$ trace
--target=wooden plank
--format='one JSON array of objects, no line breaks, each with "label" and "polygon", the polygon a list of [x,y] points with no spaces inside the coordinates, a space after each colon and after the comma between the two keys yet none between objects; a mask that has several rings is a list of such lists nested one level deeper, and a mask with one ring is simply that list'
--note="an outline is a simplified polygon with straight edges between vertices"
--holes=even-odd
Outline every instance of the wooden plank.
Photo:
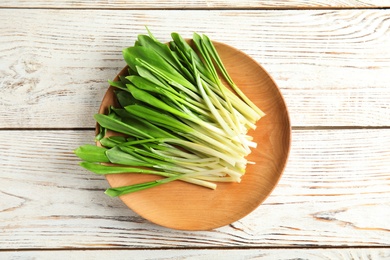
[{"label": "wooden plank", "polygon": [[20,0],[4,0],[0,5],[0,7],[15,8],[96,8],[107,9],[111,8],[120,9],[192,9],[196,8],[199,9],[233,8],[231,9],[246,8],[270,8],[274,9],[291,8],[365,8],[388,7],[390,6],[389,2],[385,0],[353,0],[343,1],[335,0],[327,1],[323,0],[313,1],[300,0],[288,1],[280,1],[258,0],[254,1],[248,0],[231,0],[227,1],[221,0],[211,0],[207,1],[203,0],[191,1],[166,0],[160,1],[121,1],[117,0],[109,1],[96,1],[88,0],[74,1],[66,0],[46,1],[40,0],[36,1]]},{"label": "wooden plank", "polygon": [[133,43],[137,35],[145,32],[144,25],[148,25],[160,41],[168,41],[171,32],[176,31],[189,38],[194,31],[207,34],[214,40],[224,42],[242,50],[259,62],[271,75],[279,86],[287,102],[293,126],[390,126],[390,90],[387,85],[390,72],[390,10],[286,11],[141,11],[115,10],[13,10],[1,9],[0,14],[0,112],[0,128],[73,128],[94,126],[92,115],[97,112],[100,102],[107,87],[107,79],[112,79],[124,65],[120,51]]},{"label": "wooden plank", "polygon": [[167,260],[172,259],[202,260],[213,259],[217,260],[234,259],[299,259],[318,260],[341,259],[390,259],[390,249],[377,248],[369,249],[347,249],[254,249],[236,250],[232,249],[228,250],[225,249],[221,250],[212,249],[202,250],[191,249],[181,250],[163,250],[159,249],[155,250],[91,250],[83,251],[79,250],[65,251],[30,251],[2,252],[1,255],[7,259],[29,258],[45,260],[46,259],[50,260],[55,258],[59,260],[76,259],[163,259]]},{"label": "wooden plank", "polygon": [[105,178],[85,171],[77,165],[78,160],[71,151],[82,144],[93,143],[93,131],[1,131],[0,168],[0,249],[6,250],[29,249],[61,249],[77,248],[81,249],[124,248],[178,248],[185,247],[200,248],[243,247],[248,248],[291,247],[372,246],[390,247],[390,235],[390,174],[390,129],[362,130],[297,130],[293,132],[291,156],[283,177],[269,198],[251,214],[232,224],[212,231],[196,232],[176,231],[157,226],[145,220],[124,206],[120,199],[107,197],[103,192],[107,185]]}]

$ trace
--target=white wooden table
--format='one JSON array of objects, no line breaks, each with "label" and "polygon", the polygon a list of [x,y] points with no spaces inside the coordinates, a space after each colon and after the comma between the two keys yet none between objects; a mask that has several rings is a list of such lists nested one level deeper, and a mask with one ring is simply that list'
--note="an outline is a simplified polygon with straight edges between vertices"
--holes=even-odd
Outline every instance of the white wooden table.
[{"label": "white wooden table", "polygon": [[[390,259],[390,8],[390,0],[248,1],[224,1],[220,0],[198,1],[138,1],[2,0],[0,6],[0,259],[113,259],[121,257],[128,259],[212,259]],[[148,26],[160,41],[168,41],[173,30],[189,38],[193,32],[205,33],[214,40],[224,42],[242,50],[259,62],[274,78],[286,100],[292,123],[292,147],[287,167],[277,187],[266,201],[248,216],[230,225],[210,231],[195,232],[170,230],[150,223],[131,211],[118,199],[109,198],[103,192],[107,185],[106,179],[81,169],[72,150],[82,144],[93,143],[95,123],[92,116],[97,110],[110,80],[124,65],[120,51],[133,43],[137,35],[145,32],[144,24]]]}]

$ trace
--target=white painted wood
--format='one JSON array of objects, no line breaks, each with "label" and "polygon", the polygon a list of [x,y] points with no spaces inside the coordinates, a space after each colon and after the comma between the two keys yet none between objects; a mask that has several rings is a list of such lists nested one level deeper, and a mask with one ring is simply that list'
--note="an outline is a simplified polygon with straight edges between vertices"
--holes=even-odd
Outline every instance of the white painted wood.
[{"label": "white painted wood", "polygon": [[160,41],[168,41],[171,32],[176,31],[189,38],[194,31],[208,34],[213,40],[225,42],[242,50],[262,64],[279,86],[286,100],[294,126],[388,126],[390,122],[390,89],[387,84],[390,70],[390,10],[341,10],[221,11],[186,11],[72,10],[18,10],[0,9],[0,112],[0,128],[51,128],[94,127],[92,116],[97,110],[107,86],[107,80],[112,79],[124,65],[120,50],[132,44],[139,33],[145,33],[144,25],[148,25]]},{"label": "white painted wood", "polygon": [[[124,206],[120,200],[102,194],[108,183],[102,176],[97,176],[82,169],[77,165],[78,160],[71,151],[82,144],[93,143],[93,131],[1,131],[0,168],[0,250],[73,248],[84,249],[147,248],[151,249],[166,248],[220,248],[307,247],[354,246],[389,247],[390,235],[390,188],[390,129],[357,129],[353,130],[293,130],[293,139],[290,159],[285,172],[278,186],[264,203],[249,215],[230,225],[212,231],[198,232],[176,231],[157,226],[143,219]],[[383,251],[367,250],[368,254],[378,254]],[[345,255],[355,251],[336,251]],[[207,251],[199,250],[200,255],[205,255]],[[255,250],[247,256],[256,256]]]},{"label": "white painted wood", "polygon": [[131,8],[160,9],[170,8],[175,9],[202,8],[212,9],[217,8],[231,8],[235,9],[240,8],[271,8],[275,9],[282,8],[354,8],[361,7],[365,8],[382,7],[389,7],[390,5],[387,0],[332,0],[328,1],[324,0],[319,0],[313,1],[303,0],[283,1],[279,0],[275,1],[265,0],[206,0],[185,1],[171,0],[164,0],[160,1],[152,0],[137,1],[103,0],[96,1],[90,0],[73,1],[67,0],[45,1],[41,0],[36,1],[20,0],[4,0],[0,3],[0,7],[17,8],[103,8],[107,9],[112,8]]},{"label": "white painted wood", "polygon": [[[0,259],[98,259],[102,258],[177,259],[390,259],[390,131],[390,92],[388,77],[390,73],[390,9],[390,2],[386,0],[365,0],[223,1],[219,0],[201,1],[94,1],[88,0],[74,1],[60,0],[52,1],[2,0],[0,6],[0,128],[0,184]],[[160,40],[168,41],[170,32],[177,31],[189,38],[194,31],[207,34],[213,39],[235,46],[253,57],[267,69],[280,87],[289,108],[294,129],[291,156],[283,177],[271,196],[255,211],[231,225],[207,232],[185,232],[166,229],[150,223],[125,207],[119,199],[106,197],[102,191],[108,186],[104,178],[82,170],[71,150],[82,144],[93,143],[93,130],[59,131],[44,128],[94,128],[92,116],[97,110],[107,86],[106,81],[113,78],[124,65],[120,50],[134,42],[136,35],[145,32],[144,25],[148,26]],[[33,132],[22,128],[38,128]]]},{"label": "white painted wood", "polygon": [[189,249],[183,250],[170,250],[95,250],[81,251],[77,250],[67,251],[65,255],[63,251],[26,251],[6,252],[1,255],[7,259],[32,259],[49,260],[56,259],[58,260],[79,259],[155,259],[174,260],[178,259],[195,260],[207,260],[211,259],[220,260],[232,259],[236,260],[247,259],[286,259],[319,260],[350,259],[390,259],[390,249],[246,249],[238,250],[228,249],[218,250],[214,249],[200,250]]}]

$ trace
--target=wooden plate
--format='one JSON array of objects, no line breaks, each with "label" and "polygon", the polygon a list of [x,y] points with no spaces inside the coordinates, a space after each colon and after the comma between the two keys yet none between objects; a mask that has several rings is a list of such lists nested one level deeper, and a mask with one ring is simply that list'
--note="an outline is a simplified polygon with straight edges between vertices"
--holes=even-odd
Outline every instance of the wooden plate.
[{"label": "wooden plate", "polygon": [[[235,222],[248,214],[258,207],[269,195],[278,182],[286,164],[290,147],[291,129],[287,108],[278,87],[264,69],[255,61],[242,52],[223,43],[214,43],[224,63],[232,78],[248,97],[267,114],[257,124],[257,129],[249,133],[258,144],[258,148],[253,151],[247,158],[257,164],[248,165],[246,173],[243,177],[241,183],[219,183],[216,191],[183,182],[177,181],[134,193],[121,196],[121,200],[131,209],[144,218],[156,224],[177,230],[211,230]],[[112,187],[128,185],[152,180],[159,177],[137,174],[119,174],[115,175],[107,175],[107,180]],[[108,106],[114,104],[113,87],[110,86],[102,102],[99,113],[105,113]],[[124,68],[119,74],[115,80],[117,80],[119,75],[126,75],[128,69]]]}]

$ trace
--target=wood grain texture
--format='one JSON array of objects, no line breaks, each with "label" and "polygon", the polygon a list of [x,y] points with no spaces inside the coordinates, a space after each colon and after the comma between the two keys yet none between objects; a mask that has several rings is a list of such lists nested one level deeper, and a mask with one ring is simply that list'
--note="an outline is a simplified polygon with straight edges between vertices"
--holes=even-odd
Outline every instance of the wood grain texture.
[{"label": "wood grain texture", "polygon": [[387,85],[390,67],[390,10],[332,10],[228,11],[173,11],[87,10],[16,10],[0,9],[0,112],[0,128],[55,128],[94,127],[93,115],[97,110],[107,86],[107,80],[113,78],[124,65],[121,54],[123,48],[132,44],[139,33],[145,33],[144,25],[148,25],[160,41],[168,41],[170,32],[176,31],[188,38],[195,31],[208,34],[212,40],[224,42],[245,52],[265,67],[279,86],[287,102],[293,126],[390,126],[390,90]]},{"label": "wood grain texture", "polygon": [[7,252],[0,254],[7,259],[30,259],[51,260],[55,258],[59,260],[76,259],[154,259],[175,260],[179,259],[194,260],[206,260],[211,259],[220,260],[233,259],[237,260],[252,259],[289,259],[312,260],[358,259],[373,259],[377,260],[390,258],[390,249],[384,249],[380,248],[378,249],[244,249],[238,250],[230,249],[218,250],[214,249],[200,250],[193,249],[179,250],[125,250],[89,250],[85,251],[77,250],[67,251],[65,255],[63,251],[31,251]]},{"label": "wood grain texture", "polygon": [[195,8],[200,9],[232,8],[234,9],[245,8],[271,8],[275,9],[282,8],[360,8],[390,7],[388,0],[329,0],[331,1],[321,0],[312,1],[306,0],[280,1],[260,0],[231,0],[227,1],[223,0],[203,0],[189,1],[167,0],[159,1],[153,0],[139,1],[101,0],[97,1],[89,0],[73,1],[67,0],[45,1],[40,0],[36,1],[20,0],[3,0],[0,5],[0,7],[17,8],[101,8],[108,9],[112,8],[119,9],[187,9]]},{"label": "wood grain texture", "polygon": [[[176,231],[156,226],[143,219],[124,206],[119,199],[106,196],[102,192],[108,185],[104,178],[82,170],[77,164],[78,160],[72,153],[73,149],[82,144],[93,143],[93,131],[1,131],[0,168],[0,250],[6,250],[39,248],[43,249],[76,248],[82,249],[117,248],[178,248],[191,247],[195,248],[276,247],[389,246],[390,236],[390,174],[390,129],[368,130],[299,130],[293,131],[293,139],[290,159],[285,172],[277,187],[266,201],[249,215],[230,225],[210,231],[194,232]],[[381,250],[373,252],[380,254]]]},{"label": "wood grain texture", "polygon": [[[390,2],[386,0],[295,0],[291,1],[245,0],[154,1],[84,0],[77,1],[61,0],[2,0],[0,6],[0,259],[94,259],[105,258],[173,259],[390,259],[390,90],[389,86],[390,61]],[[112,199],[102,193],[108,185],[104,177],[94,175],[81,169],[72,150],[82,144],[94,143],[92,130],[58,131],[51,128],[91,128],[95,126],[92,116],[97,111],[107,87],[107,79],[112,79],[124,65],[120,51],[134,42],[137,34],[144,33],[146,24],[161,41],[168,41],[170,32],[177,31],[189,39],[193,31],[207,34],[214,40],[227,43],[249,54],[270,73],[280,88],[288,105],[294,130],[290,159],[280,182],[269,198],[251,214],[232,224],[211,231],[193,232],[176,231],[156,226],[131,211],[118,198]],[[21,130],[25,128],[40,128],[34,131]]]}]

